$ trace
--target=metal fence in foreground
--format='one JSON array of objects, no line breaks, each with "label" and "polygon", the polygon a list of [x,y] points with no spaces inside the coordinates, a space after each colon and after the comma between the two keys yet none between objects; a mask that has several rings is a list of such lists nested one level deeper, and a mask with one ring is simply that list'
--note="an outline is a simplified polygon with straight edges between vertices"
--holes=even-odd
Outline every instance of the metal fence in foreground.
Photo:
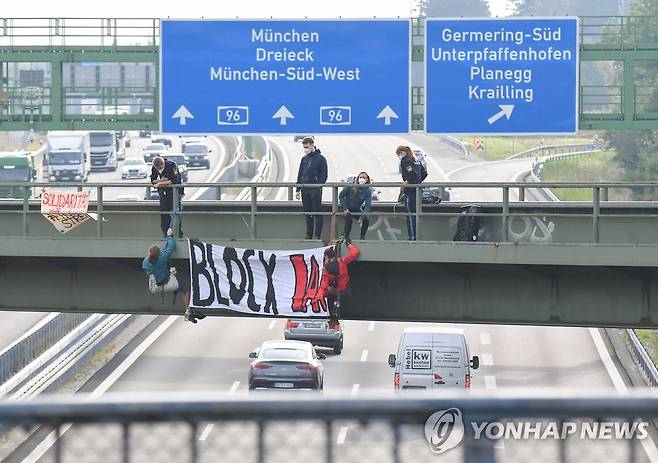
[{"label": "metal fence in foreground", "polygon": [[623,396],[557,392],[542,395],[515,393],[490,395],[441,393],[440,397],[397,395],[343,399],[297,392],[261,393],[240,396],[158,395],[151,394],[134,399],[118,396],[89,400],[78,398],[41,399],[30,402],[0,404],[0,424],[6,432],[0,442],[3,461],[111,462],[398,462],[648,462],[658,458],[650,419],[658,417],[658,394],[647,391]]}]

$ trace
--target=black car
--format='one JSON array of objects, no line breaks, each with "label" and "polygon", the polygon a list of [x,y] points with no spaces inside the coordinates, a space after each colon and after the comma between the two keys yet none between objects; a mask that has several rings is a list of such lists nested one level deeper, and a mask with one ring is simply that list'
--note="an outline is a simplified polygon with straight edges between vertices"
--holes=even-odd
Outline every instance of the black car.
[{"label": "black car", "polygon": [[152,132],[153,131],[145,130],[140,130],[139,133],[139,137],[142,138],[148,138],[151,136]]},{"label": "black car", "polygon": [[164,157],[167,160],[175,162],[181,176],[181,180],[184,184],[188,182],[188,173],[187,160],[185,155],[181,153],[166,153]]},{"label": "black car", "polygon": [[424,187],[422,193],[422,204],[434,204],[439,203],[443,201],[450,201],[450,193],[443,187]]}]

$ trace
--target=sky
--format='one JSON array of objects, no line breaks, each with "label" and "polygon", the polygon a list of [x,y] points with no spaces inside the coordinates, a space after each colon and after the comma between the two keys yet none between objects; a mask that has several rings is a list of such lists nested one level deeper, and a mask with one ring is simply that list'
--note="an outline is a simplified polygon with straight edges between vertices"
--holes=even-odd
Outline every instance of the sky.
[{"label": "sky", "polygon": [[[198,0],[173,1],[169,0],[114,0],[110,2],[95,2],[87,0],[33,0],[25,2],[11,2],[4,0],[2,3],[3,17],[94,17],[98,18],[121,17],[147,18],[158,17],[193,18],[228,18],[232,17],[251,18],[301,18],[305,17],[320,18],[328,18],[409,17],[415,3],[413,0],[217,0],[213,2]],[[492,14],[500,16],[508,14],[509,0],[490,0]]]}]

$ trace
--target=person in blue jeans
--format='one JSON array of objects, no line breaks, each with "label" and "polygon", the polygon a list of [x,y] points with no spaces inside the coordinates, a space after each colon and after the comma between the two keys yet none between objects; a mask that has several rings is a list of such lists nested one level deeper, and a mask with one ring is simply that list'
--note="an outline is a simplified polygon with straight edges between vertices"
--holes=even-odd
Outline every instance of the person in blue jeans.
[{"label": "person in blue jeans", "polygon": [[[173,236],[173,231],[170,227],[166,232],[166,241],[164,250],[161,250],[160,246],[154,244],[149,249],[148,256],[142,261],[142,268],[147,276],[154,275],[156,282],[158,286],[164,286],[169,282],[170,276],[170,258],[176,246]],[[197,323],[197,319],[202,319],[206,316],[198,311],[194,311],[189,307],[190,297],[190,291],[184,278],[177,278],[178,282],[178,287],[177,291],[181,293],[185,309],[185,320],[193,323]]]},{"label": "person in blue jeans", "polygon": [[296,184],[318,184],[319,187],[297,187],[296,200],[301,198],[306,221],[306,239],[321,239],[323,224],[323,215],[308,214],[314,212],[321,212],[322,202],[322,189],[320,185],[326,183],[328,174],[327,167],[327,162],[325,158],[315,146],[313,138],[308,136],[303,139],[302,143],[305,154],[301,159]]},{"label": "person in blue jeans", "polygon": [[[399,145],[395,151],[400,161],[400,170],[402,177],[403,185],[415,184],[420,184],[422,181],[420,170],[417,166],[417,161],[413,152],[409,146]],[[415,216],[416,210],[416,188],[401,186],[400,197],[404,205],[407,212],[406,222],[407,222],[408,239],[411,241],[416,241],[416,220]]]}]

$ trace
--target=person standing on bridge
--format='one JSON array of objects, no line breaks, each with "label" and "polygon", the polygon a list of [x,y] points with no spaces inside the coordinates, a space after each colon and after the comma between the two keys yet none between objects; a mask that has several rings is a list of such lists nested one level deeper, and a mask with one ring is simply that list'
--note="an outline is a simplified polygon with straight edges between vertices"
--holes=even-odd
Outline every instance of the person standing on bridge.
[{"label": "person standing on bridge", "polygon": [[[315,146],[313,137],[306,136],[302,141],[303,148],[305,153],[301,160],[297,178],[297,184],[316,184],[321,185],[327,182],[327,162],[325,158]],[[306,239],[321,239],[323,224],[323,217],[320,215],[314,215],[313,212],[321,212],[322,202],[322,187],[299,187],[298,185],[296,195],[297,200],[301,198],[306,221]]]},{"label": "person standing on bridge", "polygon": [[183,278],[175,278],[176,271],[170,264],[170,258],[176,246],[173,236],[173,230],[170,228],[166,230],[166,243],[163,251],[156,243],[150,247],[147,256],[142,263],[142,269],[149,278],[149,290],[154,294],[162,294],[166,292],[181,292],[185,308],[185,320],[189,321],[193,323],[197,323],[197,319],[204,319],[205,315],[197,311],[192,311],[189,306],[190,296],[190,290],[187,286]]},{"label": "person standing on bridge", "polygon": [[355,181],[356,184],[363,185],[362,187],[352,186],[344,188],[339,195],[340,205],[344,211],[345,217],[345,221],[343,237],[346,241],[350,241],[350,236],[352,225],[352,220],[358,220],[361,225],[360,235],[360,239],[364,241],[369,225],[368,211],[370,211],[372,202],[372,187],[368,186],[372,182],[366,171],[359,173]]},{"label": "person standing on bridge", "polygon": [[[161,228],[163,233],[167,238],[167,232],[172,225],[172,218],[177,216],[178,222],[179,238],[183,238],[183,234],[180,213],[182,209],[182,198],[184,195],[184,188],[178,188],[179,199],[178,204],[178,210],[174,212],[174,192],[173,188],[163,188],[169,185],[175,184],[178,185],[182,183],[182,179],[175,162],[166,160],[157,155],[153,160],[152,165],[151,182],[158,190],[160,208]],[[162,212],[170,212],[167,214]]]},{"label": "person standing on bridge", "polygon": [[395,151],[400,161],[400,171],[402,176],[403,184],[400,191],[399,201],[403,202],[407,211],[407,222],[408,238],[411,242],[416,240],[416,188],[408,187],[404,185],[416,185],[421,183],[427,175],[427,171],[420,162],[417,162],[415,155],[409,146],[399,145]]}]

